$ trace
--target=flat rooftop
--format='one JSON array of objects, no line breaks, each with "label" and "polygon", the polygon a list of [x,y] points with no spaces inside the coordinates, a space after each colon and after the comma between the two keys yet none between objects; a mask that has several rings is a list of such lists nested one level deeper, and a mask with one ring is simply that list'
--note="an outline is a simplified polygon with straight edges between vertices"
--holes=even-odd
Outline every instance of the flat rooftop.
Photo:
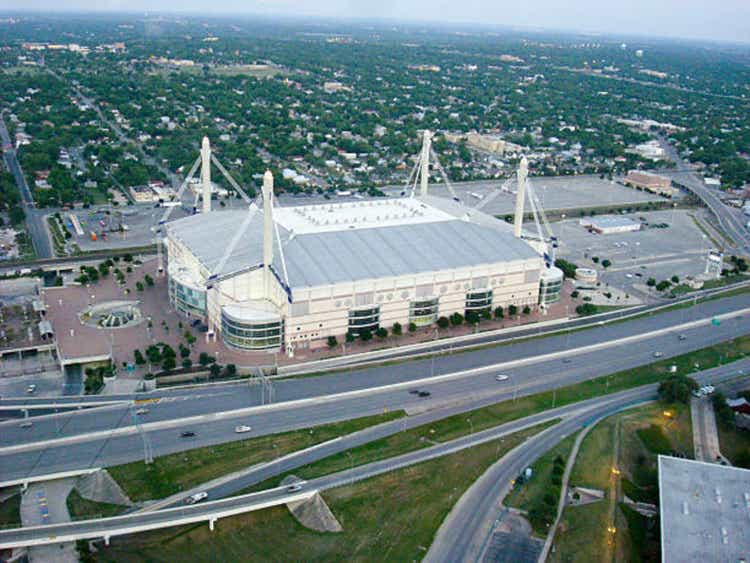
[{"label": "flat rooftop", "polygon": [[663,563],[723,561],[736,562],[750,558],[750,470],[665,456],[658,456],[659,476],[662,559]]}]

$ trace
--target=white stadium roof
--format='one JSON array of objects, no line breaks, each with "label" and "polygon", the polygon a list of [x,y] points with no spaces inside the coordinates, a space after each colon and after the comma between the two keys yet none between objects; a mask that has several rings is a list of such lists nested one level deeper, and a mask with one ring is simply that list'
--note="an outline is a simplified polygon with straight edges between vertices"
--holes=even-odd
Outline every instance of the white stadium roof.
[{"label": "white stadium roof", "polygon": [[[451,201],[431,196],[414,198],[390,199],[296,207],[274,208],[274,219],[278,228],[290,288],[314,287],[342,282],[389,277],[534,258],[539,256],[527,243],[514,237],[511,225]],[[194,215],[167,224],[168,235],[182,242],[208,271],[222,278],[259,266],[262,260],[263,213],[255,213],[242,239],[225,262],[221,272],[216,271],[231,240],[247,216],[248,210],[230,210]],[[274,270],[283,277],[278,242],[274,242]]]}]

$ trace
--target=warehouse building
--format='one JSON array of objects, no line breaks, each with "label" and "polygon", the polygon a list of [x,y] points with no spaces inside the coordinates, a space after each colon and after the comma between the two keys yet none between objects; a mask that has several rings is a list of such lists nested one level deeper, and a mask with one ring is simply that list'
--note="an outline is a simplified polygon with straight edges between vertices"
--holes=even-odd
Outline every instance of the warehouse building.
[{"label": "warehouse building", "polygon": [[[430,196],[424,186],[419,196],[288,207],[272,206],[273,178],[268,171],[264,176],[262,209],[254,203],[247,209],[198,214],[169,223],[166,227],[170,300],[181,313],[205,320],[211,337],[220,336],[229,347],[245,350],[287,350],[325,345],[326,338],[385,327],[390,330],[393,324],[425,326],[454,313],[489,311],[498,306],[537,306],[540,298],[540,279],[551,276],[540,251],[514,232],[514,227],[456,201]],[[558,298],[549,290],[549,302]]]}]

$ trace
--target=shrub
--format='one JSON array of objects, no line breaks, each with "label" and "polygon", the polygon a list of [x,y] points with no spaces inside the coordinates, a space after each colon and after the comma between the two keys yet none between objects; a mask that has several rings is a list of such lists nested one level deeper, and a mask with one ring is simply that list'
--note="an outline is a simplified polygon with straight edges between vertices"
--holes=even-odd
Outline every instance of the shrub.
[{"label": "shrub", "polygon": [[352,332],[347,332],[345,339],[347,343],[352,343],[355,339],[355,338]]},{"label": "shrub", "polygon": [[518,313],[518,307],[515,305],[510,305],[509,304],[508,309],[509,316],[513,317],[514,316]]},{"label": "shrub", "polygon": [[448,328],[450,324],[450,320],[446,317],[442,316],[438,318],[437,323],[438,327],[442,329]]},{"label": "shrub", "polygon": [[577,269],[577,265],[573,263],[567,261],[563,259],[556,259],[554,265],[563,271],[564,277],[569,278],[575,278],[575,270]]},{"label": "shrub", "polygon": [[337,346],[338,342],[336,336],[330,335],[332,336],[328,336],[327,340],[327,344],[329,348],[333,348]]},{"label": "shrub", "polygon": [[464,316],[457,312],[453,313],[450,317],[450,321],[451,325],[456,326],[460,326],[464,321]]},{"label": "shrub", "polygon": [[599,263],[600,260],[599,257],[595,256],[593,257],[592,258],[592,262],[596,264]]},{"label": "shrub", "polygon": [[146,274],[144,277],[144,280],[147,286],[152,287],[154,286],[154,281],[152,277],[150,275]]},{"label": "shrub", "polygon": [[466,313],[466,317],[465,317],[467,324],[474,325],[479,323],[480,322],[480,318],[479,314],[475,311],[467,311]]},{"label": "shrub", "polygon": [[398,336],[402,335],[402,325],[397,322],[393,324],[392,329],[391,331],[394,336]]},{"label": "shrub", "polygon": [[192,361],[191,359],[186,357],[186,358],[183,359],[181,363],[182,367],[187,369],[191,367],[192,367]]},{"label": "shrub", "polygon": [[531,310],[529,306],[525,306],[522,311],[524,315],[529,315],[531,312]]},{"label": "shrub", "polygon": [[221,367],[220,365],[216,363],[212,363],[211,367],[210,368],[210,373],[212,377],[217,377],[220,375],[221,371]]},{"label": "shrub", "polygon": [[675,284],[678,284],[680,279],[677,275],[673,275],[671,278],[671,282]]},{"label": "shrub", "polygon": [[388,331],[385,327],[380,327],[376,330],[375,334],[381,339],[385,339],[388,335]]},{"label": "shrub", "polygon": [[410,322],[408,326],[408,330],[411,334],[412,333],[416,332],[418,327],[417,327],[416,323],[412,322]]},{"label": "shrub", "polygon": [[497,306],[494,311],[494,315],[495,319],[502,319],[504,316],[504,314],[502,306]]},{"label": "shrub", "polygon": [[237,369],[235,364],[227,364],[225,368],[225,374],[229,377],[234,377],[237,373]]},{"label": "shrub", "polygon": [[596,306],[590,303],[585,303],[576,307],[576,313],[581,316],[591,315],[597,313],[598,309]]},{"label": "shrub", "polygon": [[656,286],[656,290],[659,291],[663,291],[670,287],[671,286],[671,282],[667,280],[661,280]]},{"label": "shrub", "polygon": [[653,278],[649,278],[647,281],[647,286],[652,287],[654,287],[656,284],[657,283],[655,279]]},{"label": "shrub", "polygon": [[142,353],[139,349],[134,350],[135,363],[138,365],[142,365],[146,363],[146,361]]},{"label": "shrub", "polygon": [[602,266],[605,268],[607,268],[611,266],[612,264],[612,262],[608,259],[604,259],[602,262]]},{"label": "shrub", "polygon": [[579,297],[580,294],[578,290],[575,290],[571,292],[571,298],[575,298]]},{"label": "shrub", "polygon": [[136,284],[136,290],[140,292],[144,290],[144,286],[142,282],[141,281],[137,281]]},{"label": "shrub", "polygon": [[164,358],[162,365],[162,369],[165,371],[169,371],[175,368],[176,366],[176,360],[174,356],[168,356]]},{"label": "shrub", "polygon": [[215,358],[211,357],[208,353],[204,352],[201,352],[199,356],[199,364],[204,367],[210,364],[215,362]]},{"label": "shrub", "polygon": [[371,340],[372,338],[372,333],[370,329],[369,328],[365,328],[360,331],[360,332],[359,336],[362,341],[366,342]]}]

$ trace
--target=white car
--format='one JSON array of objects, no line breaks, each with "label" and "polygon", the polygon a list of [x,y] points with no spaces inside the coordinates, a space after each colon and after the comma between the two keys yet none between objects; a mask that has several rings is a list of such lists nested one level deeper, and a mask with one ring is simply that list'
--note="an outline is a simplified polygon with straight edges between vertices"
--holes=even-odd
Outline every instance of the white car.
[{"label": "white car", "polygon": [[208,497],[208,492],[202,492],[196,493],[186,498],[185,501],[186,504],[191,505],[200,502]]},{"label": "white car", "polygon": [[24,421],[19,425],[21,429],[22,428],[28,428],[32,427],[33,423],[32,421]]},{"label": "white car", "polygon": [[150,412],[149,409],[145,408],[141,408],[137,410],[136,409],[136,414],[139,415],[144,415],[149,413]]},{"label": "white car", "polygon": [[32,394],[36,391],[37,385],[35,384],[29,384],[26,390],[27,393]]},{"label": "white car", "polygon": [[245,425],[240,425],[235,427],[235,433],[244,433],[249,432],[253,429],[249,426]]},{"label": "white car", "polygon": [[509,377],[508,375],[500,374],[502,375],[498,375],[495,377],[496,381],[505,381],[509,379]]},{"label": "white car", "polygon": [[302,489],[302,484],[300,483],[296,483],[287,487],[287,492],[296,492]]}]

